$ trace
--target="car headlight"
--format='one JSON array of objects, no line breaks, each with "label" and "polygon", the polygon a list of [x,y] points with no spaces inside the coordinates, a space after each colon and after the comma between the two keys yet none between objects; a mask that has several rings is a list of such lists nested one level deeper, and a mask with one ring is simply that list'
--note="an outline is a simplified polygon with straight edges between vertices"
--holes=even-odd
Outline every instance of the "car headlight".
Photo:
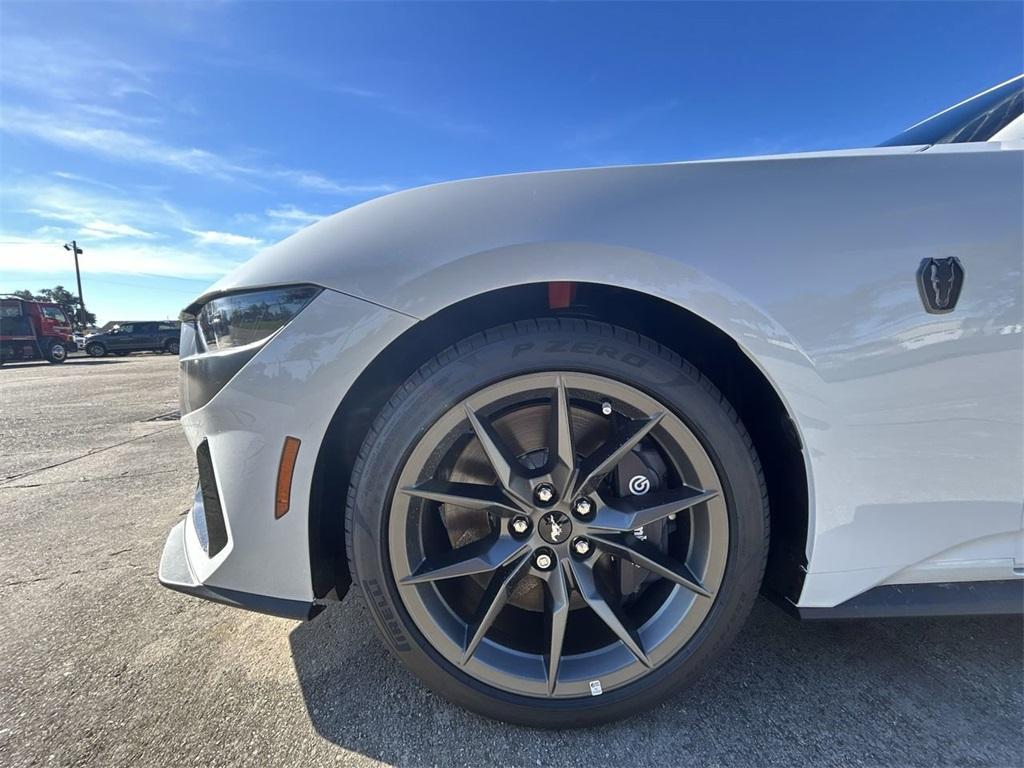
[{"label": "car headlight", "polygon": [[233,292],[198,301],[182,312],[181,373],[179,378],[181,409],[183,415],[203,406],[212,399],[243,366],[257,354],[265,341],[297,315],[323,289],[310,285],[296,285]]},{"label": "car headlight", "polygon": [[297,285],[237,292],[215,297],[201,304],[190,307],[182,314],[182,321],[191,322],[196,326],[202,341],[208,351],[217,351],[250,345],[264,340],[283,327],[305,307],[322,289],[312,285]]}]

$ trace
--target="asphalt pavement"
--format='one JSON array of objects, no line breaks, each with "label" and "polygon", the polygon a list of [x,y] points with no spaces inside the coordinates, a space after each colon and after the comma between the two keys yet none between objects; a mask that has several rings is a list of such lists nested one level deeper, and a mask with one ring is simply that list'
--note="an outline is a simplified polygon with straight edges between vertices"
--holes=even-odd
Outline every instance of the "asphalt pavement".
[{"label": "asphalt pavement", "polygon": [[97,360],[76,358],[61,366],[17,363],[0,371],[0,766],[337,766],[630,766],[1021,766],[1024,762],[1024,628],[1019,617],[801,624],[761,600],[735,647],[698,684],[658,709],[611,726],[558,733],[513,727],[467,714],[424,689],[383,650],[361,601],[351,598],[303,625],[214,605],[165,590],[155,580],[166,532],[186,514],[196,479],[194,463],[176,420],[176,367],[174,358],[149,354]]}]

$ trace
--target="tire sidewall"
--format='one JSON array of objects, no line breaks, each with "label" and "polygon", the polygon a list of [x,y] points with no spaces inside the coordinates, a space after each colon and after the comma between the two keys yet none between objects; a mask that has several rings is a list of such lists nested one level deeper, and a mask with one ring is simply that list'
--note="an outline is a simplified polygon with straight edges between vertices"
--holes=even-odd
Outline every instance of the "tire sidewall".
[{"label": "tire sidewall", "polygon": [[107,352],[105,346],[99,342],[93,342],[86,345],[86,351],[89,356],[94,357],[103,357]]},{"label": "tire sidewall", "polygon": [[[595,323],[552,321],[539,323],[533,333],[507,326],[457,346],[412,377],[383,411],[367,439],[353,481],[350,514],[352,572],[391,651],[431,688],[469,709],[488,716],[529,725],[563,726],[595,723],[622,717],[654,704],[692,680],[719,649],[731,640],[748,614],[760,585],[766,551],[764,501],[757,467],[748,439],[730,407],[695,369],[635,334]],[[677,654],[643,679],[596,697],[551,700],[526,697],[490,687],[454,667],[427,643],[407,614],[390,571],[387,528],[395,482],[409,454],[435,420],[472,393],[498,381],[523,374],[557,370],[589,373],[616,379],[647,393],[671,409],[695,434],[711,458],[722,482],[730,517],[727,567],[715,603],[696,634]]]}]

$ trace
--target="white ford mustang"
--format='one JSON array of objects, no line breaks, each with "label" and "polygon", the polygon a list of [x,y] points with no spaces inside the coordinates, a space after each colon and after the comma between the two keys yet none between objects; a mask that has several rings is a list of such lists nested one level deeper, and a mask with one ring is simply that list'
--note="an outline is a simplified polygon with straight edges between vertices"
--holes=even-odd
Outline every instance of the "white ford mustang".
[{"label": "white ford mustang", "polygon": [[660,701],[700,672],[737,634],[759,590],[804,619],[1020,611],[1024,597],[1022,266],[1024,262],[1024,79],[1017,77],[940,113],[877,148],[722,161],[589,169],[477,179],[405,191],[340,212],[270,248],[214,286],[184,311],[181,338],[182,424],[197,458],[199,480],[191,515],[170,533],[159,569],[162,583],[182,592],[271,614],[307,619],[358,586],[388,648],[430,687],[471,710],[515,722],[559,727],[616,718]]}]

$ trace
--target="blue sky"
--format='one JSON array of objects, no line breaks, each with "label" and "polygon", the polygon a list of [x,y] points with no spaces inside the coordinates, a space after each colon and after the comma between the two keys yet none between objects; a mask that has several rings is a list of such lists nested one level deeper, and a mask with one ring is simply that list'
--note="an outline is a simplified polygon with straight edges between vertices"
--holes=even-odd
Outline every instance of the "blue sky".
[{"label": "blue sky", "polygon": [[872,145],[947,105],[1022,72],[1024,7],[1021,3],[837,3],[524,4],[152,3],[4,3],[0,9],[0,291],[75,283],[64,240],[80,240],[85,301],[101,320],[172,316],[231,266],[320,217],[393,190],[454,178],[560,167],[652,162]]}]

